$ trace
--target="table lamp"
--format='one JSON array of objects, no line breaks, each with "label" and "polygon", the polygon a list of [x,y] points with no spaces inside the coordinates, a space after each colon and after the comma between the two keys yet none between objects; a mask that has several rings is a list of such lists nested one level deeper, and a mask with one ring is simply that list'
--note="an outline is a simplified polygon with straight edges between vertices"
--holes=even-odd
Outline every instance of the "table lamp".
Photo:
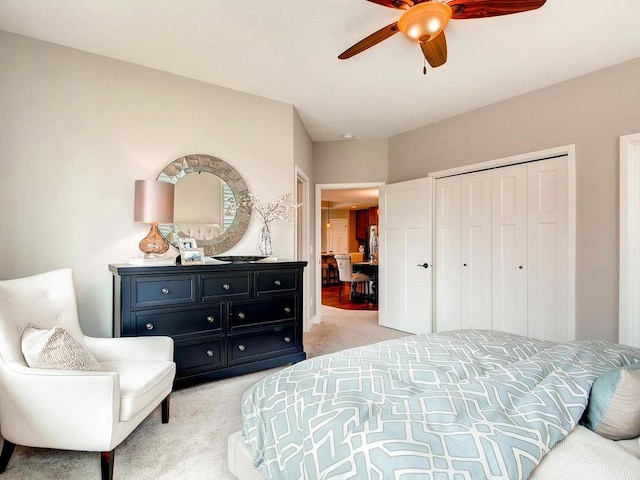
[{"label": "table lamp", "polygon": [[169,248],[169,244],[158,228],[158,223],[172,223],[174,212],[174,184],[165,182],[161,182],[154,180],[135,180],[135,187],[134,222],[147,223],[151,223],[151,228],[148,235],[139,243],[139,248],[144,254],[145,258],[152,258],[157,257],[167,252]]}]

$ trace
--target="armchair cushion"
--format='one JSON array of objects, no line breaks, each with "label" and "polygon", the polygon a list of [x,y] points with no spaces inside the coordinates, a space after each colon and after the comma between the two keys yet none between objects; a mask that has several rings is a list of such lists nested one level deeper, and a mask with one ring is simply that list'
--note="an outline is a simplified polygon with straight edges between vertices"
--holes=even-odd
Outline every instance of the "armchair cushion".
[{"label": "armchair cushion", "polygon": [[123,422],[131,420],[138,412],[144,410],[149,404],[156,403],[170,393],[175,373],[175,364],[171,361],[112,361],[102,363],[104,370],[117,373],[119,377],[120,389],[120,403],[119,420]]},{"label": "armchair cushion", "polygon": [[30,323],[25,329],[22,335],[21,346],[24,357],[29,367],[36,368],[64,370],[99,371],[104,370],[96,359],[79,344],[64,328],[57,326],[48,330],[39,328]]}]

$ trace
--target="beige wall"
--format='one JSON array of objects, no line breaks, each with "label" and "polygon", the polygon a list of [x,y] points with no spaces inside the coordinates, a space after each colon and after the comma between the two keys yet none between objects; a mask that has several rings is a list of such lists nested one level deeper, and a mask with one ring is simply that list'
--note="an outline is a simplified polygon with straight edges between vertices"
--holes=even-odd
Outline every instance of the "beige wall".
[{"label": "beige wall", "polygon": [[619,136],[640,131],[640,58],[619,65],[486,107],[464,115],[389,138],[389,183],[423,177],[430,172],[568,144],[576,144],[577,206],[576,334],[579,339],[618,340],[618,214]]},{"label": "beige wall", "polygon": [[388,145],[386,139],[376,140],[359,140],[328,142],[319,142],[314,144],[314,181],[319,184],[340,183],[352,183],[383,182],[387,181],[387,163]]},{"label": "beige wall", "polygon": [[[311,141],[306,137],[291,105],[226,89],[118,61],[11,34],[0,32],[0,193],[0,219],[4,233],[0,248],[0,278],[8,279],[68,266],[74,270],[82,324],[88,334],[106,336],[111,334],[111,276],[106,265],[124,262],[138,254],[137,244],[150,227],[133,223],[134,180],[154,178],[171,161],[186,154],[201,153],[218,156],[239,170],[251,190],[265,200],[294,190],[294,161],[311,170]],[[274,224],[274,253],[281,258],[294,258],[293,225],[280,221]],[[230,253],[257,254],[259,223],[254,217],[246,236]]]}]

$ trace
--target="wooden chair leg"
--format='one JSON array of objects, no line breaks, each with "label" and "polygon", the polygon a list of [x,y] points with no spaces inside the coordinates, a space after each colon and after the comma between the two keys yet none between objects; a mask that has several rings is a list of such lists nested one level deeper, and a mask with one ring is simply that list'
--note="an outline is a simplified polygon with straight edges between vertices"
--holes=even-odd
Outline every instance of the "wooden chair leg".
[{"label": "wooden chair leg", "polygon": [[115,449],[111,450],[112,451],[101,452],[101,480],[113,480],[114,459],[115,453]]},{"label": "wooden chair leg", "polygon": [[341,299],[341,295],[344,282],[340,282],[339,295],[339,302]]},{"label": "wooden chair leg", "polygon": [[161,402],[162,422],[164,424],[168,423],[169,421],[170,405],[170,395],[166,395],[168,396]]},{"label": "wooden chair leg", "polygon": [[4,472],[15,449],[15,444],[5,439],[3,445],[2,451],[0,454],[0,474]]}]

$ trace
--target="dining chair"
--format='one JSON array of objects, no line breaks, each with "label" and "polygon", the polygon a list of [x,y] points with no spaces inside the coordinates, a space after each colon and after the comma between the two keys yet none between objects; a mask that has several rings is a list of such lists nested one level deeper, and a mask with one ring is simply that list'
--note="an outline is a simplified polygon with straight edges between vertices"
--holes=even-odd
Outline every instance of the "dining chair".
[{"label": "dining chair", "polygon": [[370,280],[369,276],[365,274],[353,272],[351,256],[348,254],[336,254],[334,257],[337,263],[340,283],[339,300],[341,299],[342,290],[344,283],[351,283],[351,292],[349,293],[357,292],[358,286],[360,286],[362,294],[368,293],[368,288]]}]

